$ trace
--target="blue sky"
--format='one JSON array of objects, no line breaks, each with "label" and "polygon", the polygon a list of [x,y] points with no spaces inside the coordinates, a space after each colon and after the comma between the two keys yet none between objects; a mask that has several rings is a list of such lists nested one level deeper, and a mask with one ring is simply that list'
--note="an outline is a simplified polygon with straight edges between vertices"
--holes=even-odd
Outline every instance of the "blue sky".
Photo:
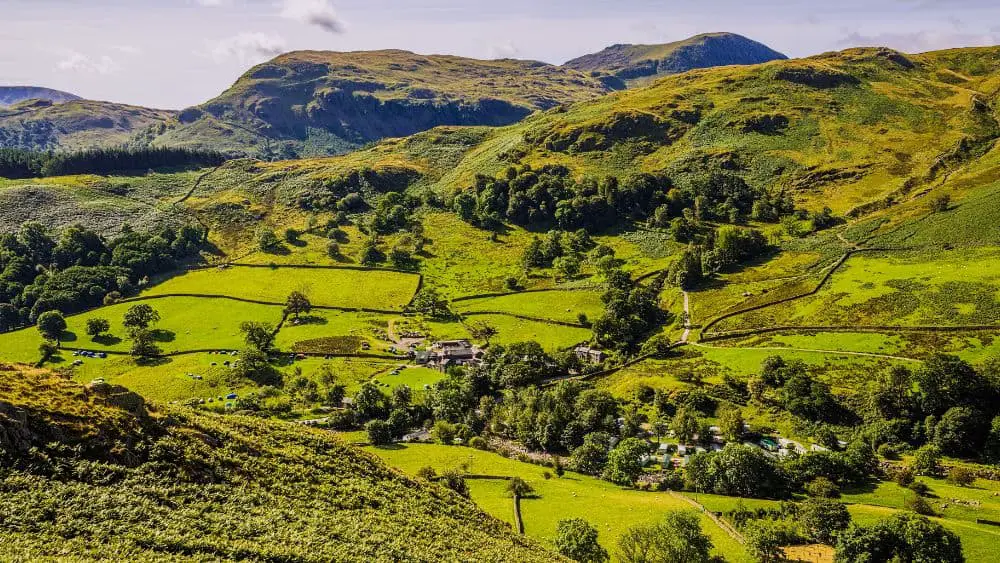
[{"label": "blue sky", "polygon": [[336,50],[340,51],[400,48],[422,53],[445,53],[481,58],[518,57],[557,63],[616,43],[657,43],[681,39],[700,32],[729,31],[749,36],[791,56],[803,56],[860,45],[886,45],[909,53],[960,46],[1000,44],[1000,2],[985,0],[843,0],[823,3],[799,0],[335,0],[0,0],[0,84],[31,84],[66,90],[85,97],[166,108],[181,108],[206,101],[229,86],[246,69],[283,51],[302,49]]}]

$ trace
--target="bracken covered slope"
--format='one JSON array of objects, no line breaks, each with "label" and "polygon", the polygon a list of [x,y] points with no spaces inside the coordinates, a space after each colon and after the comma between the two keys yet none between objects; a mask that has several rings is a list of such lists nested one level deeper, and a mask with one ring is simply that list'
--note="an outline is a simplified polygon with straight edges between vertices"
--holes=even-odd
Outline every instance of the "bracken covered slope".
[{"label": "bracken covered slope", "polygon": [[259,561],[552,561],[561,559],[478,510],[472,503],[439,486],[405,477],[373,457],[343,444],[326,431],[248,418],[198,415],[188,411],[158,410],[124,389],[100,383],[84,387],[43,371],[5,366],[0,369],[0,556],[1,560],[120,561],[204,561],[221,559]]}]

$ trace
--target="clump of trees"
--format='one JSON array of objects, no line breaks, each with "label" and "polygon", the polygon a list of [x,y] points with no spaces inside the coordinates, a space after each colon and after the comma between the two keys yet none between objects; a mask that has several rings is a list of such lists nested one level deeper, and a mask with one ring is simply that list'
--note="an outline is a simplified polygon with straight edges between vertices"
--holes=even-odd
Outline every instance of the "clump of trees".
[{"label": "clump of trees", "polygon": [[795,210],[791,198],[783,193],[773,195],[751,187],[739,175],[720,170],[688,175],[679,186],[665,173],[639,173],[622,179],[612,176],[597,180],[591,178],[575,179],[567,166],[548,165],[535,169],[528,165],[510,167],[495,179],[478,174],[473,185],[455,194],[451,206],[460,219],[493,230],[506,221],[531,228],[557,228],[567,231],[583,228],[591,231],[602,230],[624,221],[650,220],[655,226],[668,227],[685,239],[694,233],[696,223],[703,221],[741,222],[749,218],[762,221],[773,221]]},{"label": "clump of trees", "polygon": [[9,330],[35,322],[46,311],[59,311],[70,314],[103,304],[109,295],[120,296],[135,293],[149,276],[175,269],[180,261],[196,257],[205,233],[198,228],[188,226],[145,233],[134,231],[126,227],[118,237],[108,240],[100,234],[78,225],[70,227],[55,236],[39,223],[26,223],[17,232],[0,235],[0,330]]}]

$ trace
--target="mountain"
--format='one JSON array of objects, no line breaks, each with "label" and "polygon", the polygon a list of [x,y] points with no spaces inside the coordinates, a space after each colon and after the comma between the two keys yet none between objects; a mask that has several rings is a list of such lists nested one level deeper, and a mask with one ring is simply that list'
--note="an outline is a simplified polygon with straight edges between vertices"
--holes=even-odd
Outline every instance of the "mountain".
[{"label": "mountain", "polygon": [[441,125],[478,125],[501,126],[517,122],[533,112],[568,103],[594,98],[610,91],[601,81],[574,70],[537,62],[506,59],[489,61],[442,55],[419,55],[405,51],[391,50],[350,53],[310,51],[288,53],[251,69],[224,93],[209,102],[181,112],[178,124],[155,142],[162,144],[249,151],[290,155],[320,155],[344,152],[375,140],[409,135]]},{"label": "mountain", "polygon": [[568,61],[564,66],[581,72],[600,73],[612,76],[622,81],[631,82],[652,77],[685,72],[694,69],[733,65],[752,65],[788,58],[760,43],[739,35],[730,33],[710,33],[698,35],[678,42],[654,45],[616,44],[596,53],[590,54]]},{"label": "mountain", "polygon": [[134,393],[99,380],[84,386],[43,370],[0,365],[0,461],[4,494],[0,496],[0,560],[108,561],[112,560],[173,561],[239,560],[262,561],[376,561],[405,560],[558,561],[562,559],[482,512],[469,500],[441,486],[404,476],[371,455],[344,444],[328,431],[246,417],[214,415],[152,405]]},{"label": "mountain", "polygon": [[49,101],[55,103],[60,103],[82,99],[74,94],[46,88],[27,86],[0,86],[0,107],[13,105],[27,100],[36,99]]},{"label": "mountain", "polygon": [[141,143],[159,133],[174,116],[175,112],[114,103],[83,100],[73,100],[60,104],[48,100],[32,99],[4,108],[0,108],[0,148],[7,147],[35,150],[53,150],[57,149],[78,150],[96,147],[116,146],[133,142]]}]

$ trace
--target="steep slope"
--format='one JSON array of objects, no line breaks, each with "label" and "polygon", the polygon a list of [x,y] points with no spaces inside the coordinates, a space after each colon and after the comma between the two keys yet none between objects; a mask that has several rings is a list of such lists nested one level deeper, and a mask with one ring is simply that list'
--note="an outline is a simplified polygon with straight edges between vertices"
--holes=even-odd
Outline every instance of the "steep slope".
[{"label": "steep slope", "polygon": [[243,147],[254,139],[272,154],[336,154],[380,138],[405,136],[440,125],[509,125],[540,109],[596,97],[609,91],[601,82],[576,71],[533,61],[503,60],[487,61],[440,55],[423,56],[404,51],[338,52],[303,51],[285,54],[250,70],[222,95],[202,105],[182,112],[179,127],[160,138],[157,143],[193,146],[216,146],[222,137],[232,136],[234,148]]},{"label": "steep slope", "polygon": [[36,99],[50,101],[54,103],[61,103],[69,101],[80,100],[81,98],[73,94],[47,88],[28,86],[0,86],[0,107],[13,105],[27,100]]},{"label": "steep slope", "polygon": [[344,445],[328,432],[250,418],[201,415],[185,410],[160,411],[124,389],[99,382],[83,387],[43,371],[4,366],[0,370],[0,518],[0,559],[82,561],[109,560],[176,561],[234,560],[286,561],[488,560],[493,561],[552,561],[560,559],[480,511],[469,501],[439,486],[406,478],[373,457]]},{"label": "steep slope", "polygon": [[616,44],[597,53],[589,54],[569,61],[563,66],[584,72],[602,73],[633,84],[641,79],[684,72],[695,69],[731,65],[751,65],[788,58],[760,43],[739,35],[730,33],[710,33],[699,35],[680,41],[665,44],[647,45]]},{"label": "steep slope", "polygon": [[74,150],[121,145],[138,137],[154,135],[176,112],[105,102],[79,100],[57,103],[46,100],[29,100],[0,110],[0,148],[18,148],[34,150],[52,150],[57,149]]}]

